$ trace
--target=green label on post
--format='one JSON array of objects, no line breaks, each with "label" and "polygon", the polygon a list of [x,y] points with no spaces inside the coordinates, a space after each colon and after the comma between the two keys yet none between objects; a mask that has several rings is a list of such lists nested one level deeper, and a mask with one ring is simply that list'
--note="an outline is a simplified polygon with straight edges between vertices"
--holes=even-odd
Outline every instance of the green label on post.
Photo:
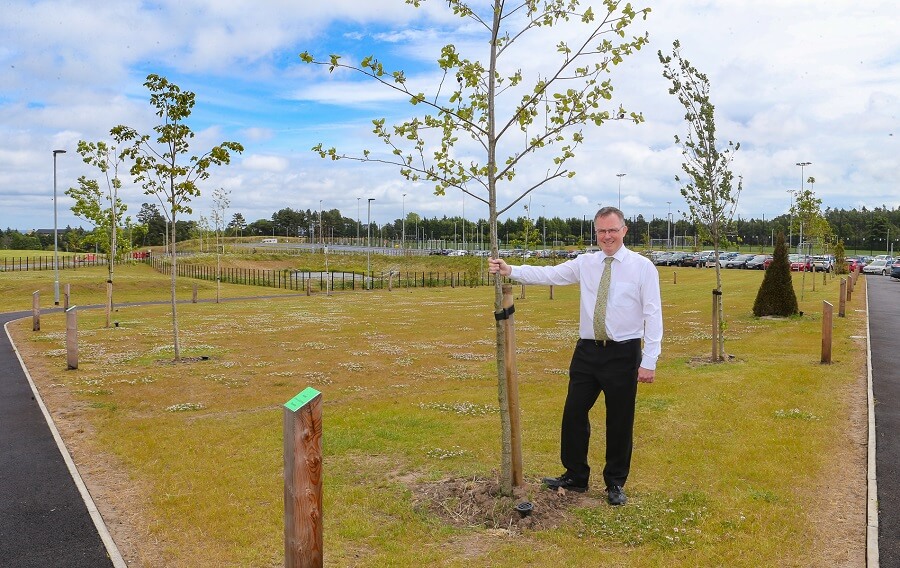
[{"label": "green label on post", "polygon": [[311,387],[308,387],[293,398],[286,403],[285,402],[285,407],[292,412],[296,412],[298,410],[317,396],[322,393]]}]

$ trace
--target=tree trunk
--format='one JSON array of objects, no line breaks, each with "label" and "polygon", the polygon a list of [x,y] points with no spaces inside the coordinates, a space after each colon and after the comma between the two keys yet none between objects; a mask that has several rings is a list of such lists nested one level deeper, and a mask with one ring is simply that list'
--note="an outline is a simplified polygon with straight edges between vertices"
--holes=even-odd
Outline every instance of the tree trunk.
[{"label": "tree trunk", "polygon": [[172,313],[173,335],[174,357],[175,362],[180,362],[180,349],[177,312],[176,289],[177,261],[175,241],[176,228],[174,213],[172,217],[170,241],[171,249],[171,305]]}]

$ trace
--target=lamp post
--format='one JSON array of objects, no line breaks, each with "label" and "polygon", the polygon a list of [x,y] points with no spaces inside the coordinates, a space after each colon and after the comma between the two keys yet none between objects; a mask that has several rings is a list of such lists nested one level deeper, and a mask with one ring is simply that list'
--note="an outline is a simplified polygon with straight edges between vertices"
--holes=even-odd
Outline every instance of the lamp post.
[{"label": "lamp post", "polygon": [[791,202],[789,210],[790,217],[789,218],[789,237],[788,250],[790,250],[792,246],[792,229],[793,223],[794,201],[794,196],[795,190],[787,190],[787,192],[791,197]]},{"label": "lamp post", "polygon": [[323,201],[321,198],[320,201],[319,213],[320,237],[320,241],[324,248],[324,226],[322,222],[322,205]]},{"label": "lamp post", "polygon": [[55,275],[54,280],[54,304],[59,305],[60,298],[59,289],[58,253],[58,236],[57,213],[57,154],[66,153],[66,150],[53,150],[53,159],[54,185],[53,190],[54,202],[54,271]]},{"label": "lamp post", "polygon": [[[375,200],[375,198],[368,198],[367,228],[367,277],[371,272],[370,258],[371,248],[371,202]],[[371,291],[371,279],[369,282],[369,288]]]},{"label": "lamp post", "polygon": [[360,238],[360,202],[361,198],[357,197],[358,204],[357,211],[357,242],[356,240],[357,246],[358,246]]},{"label": "lamp post", "polygon": [[616,174],[619,179],[618,188],[618,207],[621,211],[621,184],[622,178],[627,174],[625,173],[618,173],[620,174]]},{"label": "lamp post", "polygon": [[[801,184],[799,192],[796,194],[798,198],[802,195],[804,188],[805,179],[804,178],[804,170],[805,166],[811,165],[811,162],[807,161],[802,162],[798,162],[795,164],[801,168]],[[802,229],[801,227],[800,240],[798,245],[802,246],[803,243],[802,238]]]},{"label": "lamp post", "polygon": [[542,210],[543,227],[542,234],[542,247],[546,252],[546,220],[545,205],[541,204]]},{"label": "lamp post", "polygon": [[812,164],[808,161],[804,161],[806,162],[797,162],[796,165],[801,167],[801,185],[800,190],[802,193],[803,189],[805,180],[804,177],[804,167]]},{"label": "lamp post", "polygon": [[671,239],[670,235],[671,223],[671,201],[667,201],[668,206],[667,225],[667,248],[671,249]]},{"label": "lamp post", "polygon": [[402,224],[401,249],[405,256],[405,217],[406,219],[405,212],[405,199],[406,193],[402,193]]}]

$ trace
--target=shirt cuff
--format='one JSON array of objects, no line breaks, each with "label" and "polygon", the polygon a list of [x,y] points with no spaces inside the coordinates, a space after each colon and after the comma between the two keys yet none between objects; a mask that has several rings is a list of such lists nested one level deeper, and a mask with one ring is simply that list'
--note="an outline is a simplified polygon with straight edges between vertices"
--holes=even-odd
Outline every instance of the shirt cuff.
[{"label": "shirt cuff", "polygon": [[640,366],[646,369],[651,370],[655,370],[657,362],[657,357],[651,357],[643,354]]}]

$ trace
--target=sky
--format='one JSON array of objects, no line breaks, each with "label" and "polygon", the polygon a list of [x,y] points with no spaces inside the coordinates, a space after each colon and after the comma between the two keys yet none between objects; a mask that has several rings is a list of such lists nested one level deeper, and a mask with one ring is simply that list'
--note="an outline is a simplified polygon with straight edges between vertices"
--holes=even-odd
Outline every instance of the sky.
[{"label": "sky", "polygon": [[[194,131],[193,154],[202,152],[225,140],[241,142],[246,150],[203,182],[188,219],[212,218],[212,192],[220,187],[230,193],[226,219],[240,212],[249,223],[283,208],[338,210],[365,223],[371,198],[371,221],[384,224],[412,211],[426,218],[462,215],[471,220],[488,217],[487,205],[454,189],[438,197],[430,184],[404,181],[395,167],[322,159],[310,149],[319,143],[356,156],[366,149],[383,156],[386,147],[372,135],[372,119],[385,118],[389,126],[425,111],[367,78],[302,63],[298,54],[307,51],[322,59],[335,52],[351,63],[374,54],[390,69],[403,69],[414,88],[433,96],[440,77],[435,62],[443,45],[452,43],[469,58],[479,59],[485,54],[484,31],[451,13],[446,2],[427,0],[417,10],[401,0],[262,1],[216,0],[6,0],[0,25],[0,228],[53,228],[54,150],[67,150],[56,158],[57,225],[91,226],[71,213],[72,200],[63,193],[82,176],[99,176],[75,151],[78,140],[109,141],[109,129],[122,123],[148,133],[157,122],[144,81],[153,72],[196,94],[196,105],[187,123]],[[627,30],[629,35],[649,34],[649,45],[613,68],[611,111],[622,105],[645,116],[642,124],[614,121],[584,128],[585,142],[569,165],[576,176],[548,183],[516,203],[521,191],[543,177],[547,165],[536,158],[519,168],[515,181],[503,185],[496,198],[506,217],[590,217],[600,205],[620,205],[627,216],[679,218],[686,207],[678,181],[683,156],[673,137],[687,133],[683,107],[669,93],[656,52],[670,53],[677,38],[684,56],[709,78],[720,147],[729,141],[740,142],[731,170],[744,181],[736,213],[743,218],[771,218],[789,211],[793,191],[811,188],[827,208],[900,207],[900,9],[894,0],[849,1],[751,0],[669,0],[633,4],[653,11]],[[576,41],[579,26],[572,24],[527,34],[502,64],[506,74],[520,68],[527,82],[554,65],[558,40]],[[144,202],[157,203],[124,175],[122,197],[132,218]],[[600,14],[602,2],[581,2]],[[475,150],[463,139],[460,154]]]}]

